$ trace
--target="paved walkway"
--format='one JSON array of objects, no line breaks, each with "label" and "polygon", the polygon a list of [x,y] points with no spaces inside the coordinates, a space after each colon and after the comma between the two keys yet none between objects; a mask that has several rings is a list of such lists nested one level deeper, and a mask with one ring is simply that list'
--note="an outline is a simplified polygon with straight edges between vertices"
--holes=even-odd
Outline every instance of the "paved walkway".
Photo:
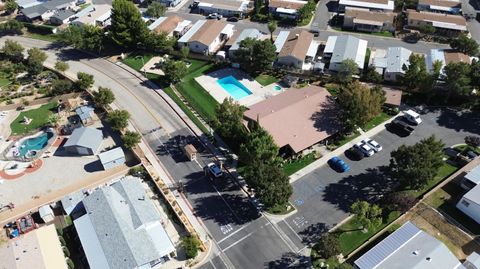
[{"label": "paved walkway", "polygon": [[299,179],[304,176],[312,172],[327,163],[328,160],[333,157],[341,154],[351,147],[355,144],[359,142],[366,137],[371,137],[377,134],[385,129],[385,125],[394,120],[398,116],[404,114],[401,112],[396,116],[395,116],[366,132],[361,131],[361,135],[333,151],[331,151],[324,155],[320,158],[314,162],[302,169],[298,171],[290,176],[290,183],[292,184]]}]

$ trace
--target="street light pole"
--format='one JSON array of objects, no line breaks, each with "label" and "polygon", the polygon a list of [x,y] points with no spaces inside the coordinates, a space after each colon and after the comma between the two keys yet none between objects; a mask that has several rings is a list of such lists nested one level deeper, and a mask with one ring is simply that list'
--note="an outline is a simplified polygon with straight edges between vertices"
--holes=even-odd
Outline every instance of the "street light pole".
[{"label": "street light pole", "polygon": [[139,55],[135,57],[136,59],[141,58],[142,62],[142,68],[140,69],[143,69],[144,75],[146,79],[147,77],[147,76],[145,68],[145,64],[143,56]]}]

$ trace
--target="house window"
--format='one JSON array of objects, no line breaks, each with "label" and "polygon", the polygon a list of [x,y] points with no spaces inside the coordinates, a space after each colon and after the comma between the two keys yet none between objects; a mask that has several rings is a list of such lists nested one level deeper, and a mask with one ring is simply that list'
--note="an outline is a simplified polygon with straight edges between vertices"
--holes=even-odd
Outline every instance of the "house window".
[{"label": "house window", "polygon": [[463,206],[468,207],[470,204],[468,201],[464,200],[461,201],[462,205],[465,205]]}]

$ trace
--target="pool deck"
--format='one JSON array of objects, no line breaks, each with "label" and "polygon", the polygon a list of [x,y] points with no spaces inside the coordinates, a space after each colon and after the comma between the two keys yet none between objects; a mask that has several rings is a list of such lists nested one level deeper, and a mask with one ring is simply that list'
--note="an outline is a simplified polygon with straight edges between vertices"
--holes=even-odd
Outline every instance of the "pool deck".
[{"label": "pool deck", "polygon": [[280,90],[276,90],[273,88],[279,84],[275,83],[267,86],[263,86],[254,79],[244,72],[240,70],[232,68],[226,68],[195,78],[195,79],[217,102],[222,103],[225,98],[231,97],[231,95],[222,88],[217,82],[217,80],[231,75],[237,79],[241,83],[252,92],[252,94],[239,100],[236,100],[239,104],[248,107],[280,93],[285,89]]}]

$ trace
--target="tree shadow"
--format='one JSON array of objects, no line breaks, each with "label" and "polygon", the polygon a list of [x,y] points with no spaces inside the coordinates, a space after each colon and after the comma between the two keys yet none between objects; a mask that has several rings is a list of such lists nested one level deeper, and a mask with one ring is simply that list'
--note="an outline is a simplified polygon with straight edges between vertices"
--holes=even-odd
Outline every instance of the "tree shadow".
[{"label": "tree shadow", "polygon": [[325,132],[328,134],[333,134],[341,130],[341,126],[342,126],[340,117],[339,108],[335,104],[334,100],[331,98],[327,98],[324,102],[318,105],[318,110],[312,115],[310,119],[314,121],[314,126],[318,132]]},{"label": "tree shadow", "polygon": [[338,1],[328,1],[326,4],[326,6],[328,10],[328,12],[337,12],[338,10]]},{"label": "tree shadow", "polygon": [[184,162],[189,162],[190,160],[184,152],[184,147],[188,144],[192,144],[196,148],[199,153],[202,153],[205,149],[195,136],[191,135],[176,135],[169,138],[162,144],[157,147],[156,151],[157,155],[162,156],[167,156],[167,155],[171,156],[173,160],[177,163]]},{"label": "tree shadow", "polygon": [[309,226],[305,229],[299,232],[299,234],[302,238],[302,242],[306,245],[311,245],[317,242],[322,235],[328,231],[330,227],[326,224],[324,223],[316,223]]},{"label": "tree shadow", "polygon": [[282,254],[282,256],[278,259],[273,261],[267,262],[265,268],[272,269],[294,269],[311,268],[311,264],[310,257],[309,257],[299,254],[291,252],[289,252]]},{"label": "tree shadow", "polygon": [[477,111],[462,111],[449,108],[424,108],[422,113],[433,112],[440,112],[440,115],[437,120],[438,125],[443,127],[457,131],[461,131],[468,132],[476,134],[480,134],[480,117]]},{"label": "tree shadow", "polygon": [[352,204],[358,200],[364,200],[372,202],[376,201],[384,195],[394,189],[398,184],[389,177],[388,172],[388,166],[382,166],[377,168],[369,168],[365,173],[349,176],[341,180],[337,183],[333,183],[326,186],[324,193],[323,200],[331,203],[335,205],[340,209],[348,213]]}]

